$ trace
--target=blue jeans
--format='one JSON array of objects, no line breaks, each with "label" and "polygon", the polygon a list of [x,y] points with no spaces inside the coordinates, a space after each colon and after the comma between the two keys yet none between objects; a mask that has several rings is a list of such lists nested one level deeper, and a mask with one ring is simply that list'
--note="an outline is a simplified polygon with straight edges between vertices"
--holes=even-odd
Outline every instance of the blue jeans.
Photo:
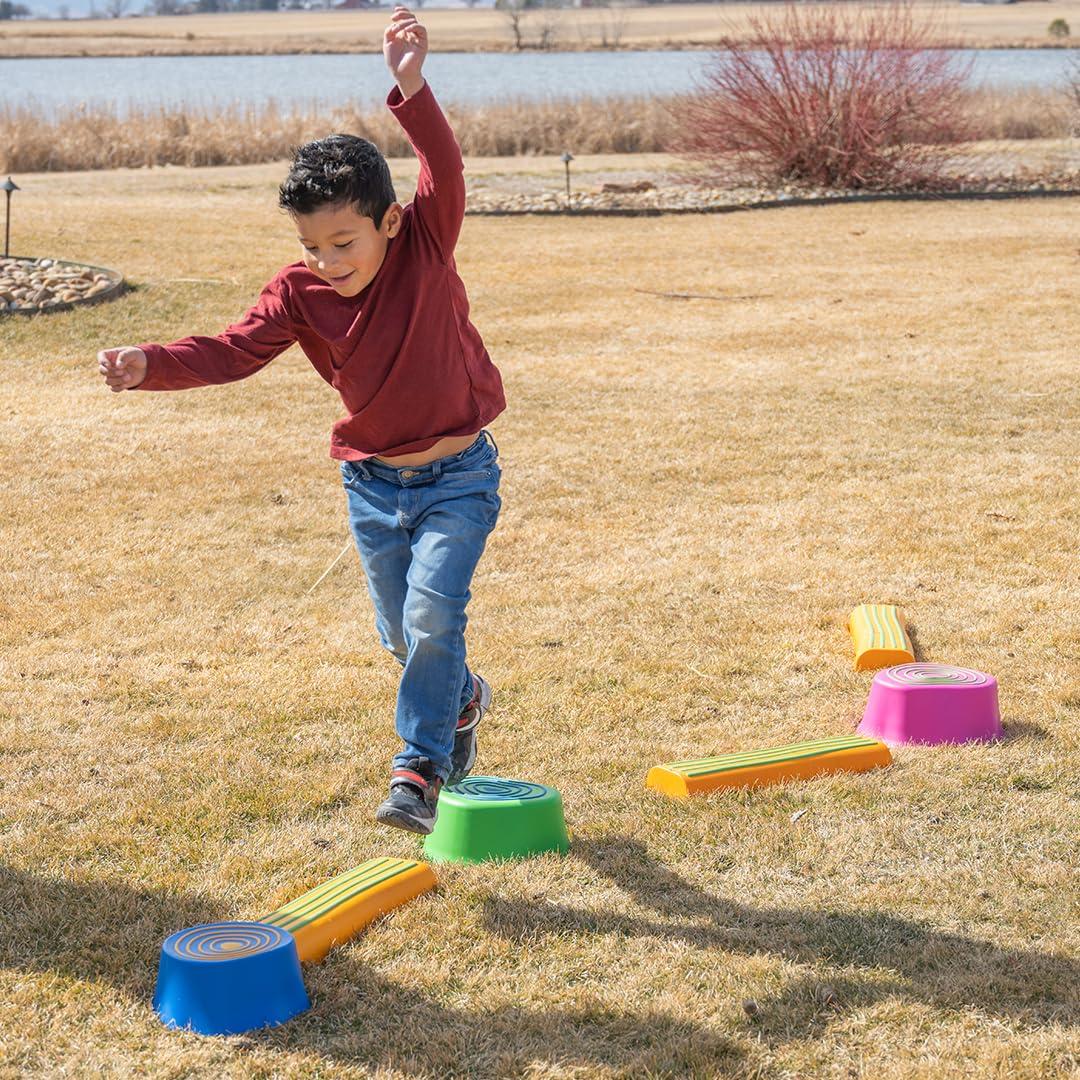
[{"label": "blue jeans", "polygon": [[500,511],[498,447],[485,429],[468,449],[422,466],[396,468],[371,459],[341,462],[341,473],[347,497],[349,523],[365,572],[381,643],[403,667],[397,698],[395,724],[405,748],[393,758],[395,767],[403,766],[413,757],[428,757],[443,780],[448,777],[457,719],[473,697],[473,680],[466,664],[465,632],[471,579]]}]

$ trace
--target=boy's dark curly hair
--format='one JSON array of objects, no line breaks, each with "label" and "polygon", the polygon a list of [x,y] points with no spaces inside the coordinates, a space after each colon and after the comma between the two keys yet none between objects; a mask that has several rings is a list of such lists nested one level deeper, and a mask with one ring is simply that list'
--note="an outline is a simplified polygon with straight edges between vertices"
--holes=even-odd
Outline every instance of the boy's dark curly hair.
[{"label": "boy's dark curly hair", "polygon": [[372,218],[376,228],[380,227],[385,212],[396,199],[389,168],[383,156],[374,144],[361,137],[337,133],[294,149],[291,168],[279,191],[279,206],[294,214],[308,214],[324,206],[353,205],[360,215]]}]

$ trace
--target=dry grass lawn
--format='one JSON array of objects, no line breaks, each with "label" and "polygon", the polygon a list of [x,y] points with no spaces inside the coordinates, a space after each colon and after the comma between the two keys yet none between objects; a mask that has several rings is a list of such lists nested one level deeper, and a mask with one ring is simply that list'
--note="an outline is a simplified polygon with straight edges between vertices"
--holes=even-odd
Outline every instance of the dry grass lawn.
[{"label": "dry grass lawn", "polygon": [[[50,20],[10,21],[0,26],[0,56],[152,55],[378,51],[387,19],[387,9],[364,11],[233,13],[72,21]],[[725,35],[746,32],[748,15],[762,10],[761,4],[669,4],[617,9],[573,9],[544,13],[543,21],[552,20],[557,49],[600,48],[604,43],[631,48],[707,47]],[[1047,46],[1063,43],[1049,37],[1047,27],[1054,18],[1064,18],[1076,35],[1080,30],[1080,0],[1064,0],[1006,5],[976,5],[953,0],[917,0],[916,7],[938,14],[949,42],[970,47]],[[491,9],[458,10],[432,9],[423,11],[423,20],[441,51],[511,50],[514,39],[506,16]],[[530,13],[524,20],[526,42],[537,40],[539,19]],[[1077,44],[1075,36],[1063,44]]]},{"label": "dry grass lawn", "polygon": [[[576,843],[568,858],[444,869],[440,891],[403,908],[307,973],[314,1008],[282,1028],[226,1041],[164,1030],[150,1008],[159,943],[171,931],[204,920],[253,916],[372,855],[416,856],[419,843],[371,820],[386,778],[397,667],[379,648],[358,560],[351,552],[313,593],[308,589],[345,543],[344,498],[326,444],[339,401],[295,350],[246,382],[189,393],[110,395],[96,375],[97,348],[221,329],[296,251],[273,195],[281,167],[21,176],[14,251],[122,267],[137,289],[112,305],[0,324],[3,563],[0,616],[0,1075],[207,1077],[632,1076],[1057,1078],[1077,1075],[1080,614],[1077,387],[1080,200],[850,206],[657,219],[468,219],[458,254],[480,328],[504,376],[510,408],[492,427],[502,452],[504,511],[472,588],[470,659],[495,687],[497,707],[483,733],[479,771],[551,783],[562,790]],[[920,657],[986,669],[999,677],[1008,739],[994,746],[898,749],[892,768],[677,805],[642,791],[650,763],[848,732],[859,719],[871,677],[853,671],[845,615],[862,601],[897,602],[909,614]]]}]

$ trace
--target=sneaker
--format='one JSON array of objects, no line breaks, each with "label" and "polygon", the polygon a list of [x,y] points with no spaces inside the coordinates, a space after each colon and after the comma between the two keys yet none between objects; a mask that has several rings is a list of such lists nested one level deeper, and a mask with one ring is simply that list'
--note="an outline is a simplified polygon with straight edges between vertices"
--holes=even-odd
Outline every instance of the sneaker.
[{"label": "sneaker", "polygon": [[463,710],[458,719],[451,759],[450,775],[447,782],[447,786],[460,782],[469,774],[475,762],[477,745],[477,727],[490,705],[492,698],[491,688],[479,675],[473,674],[474,686],[474,696],[469,705]]},{"label": "sneaker", "polygon": [[382,823],[424,835],[430,834],[434,827],[437,814],[437,802],[442,783],[428,757],[409,759],[404,767],[397,767],[393,770],[388,798],[376,810],[376,820]]}]

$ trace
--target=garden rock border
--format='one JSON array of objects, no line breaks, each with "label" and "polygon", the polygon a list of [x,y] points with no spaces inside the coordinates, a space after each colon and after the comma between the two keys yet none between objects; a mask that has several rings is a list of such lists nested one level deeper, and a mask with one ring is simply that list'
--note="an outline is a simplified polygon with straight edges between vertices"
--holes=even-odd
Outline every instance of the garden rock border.
[{"label": "garden rock border", "polygon": [[1046,186],[1034,184],[1019,188],[970,189],[933,192],[896,191],[892,192],[812,191],[808,192],[751,190],[698,193],[681,189],[658,189],[648,192],[648,199],[573,194],[568,206],[566,196],[548,192],[536,197],[517,195],[506,198],[487,196],[471,201],[465,213],[477,216],[614,216],[623,217],[723,213],[745,210],[874,202],[983,200],[1080,196],[1080,188],[1071,186]]},{"label": "garden rock border", "polygon": [[121,295],[127,287],[122,275],[114,270],[83,263],[57,259],[8,256],[0,258],[0,316],[13,314],[30,315],[69,310],[75,307],[111,300]]}]

